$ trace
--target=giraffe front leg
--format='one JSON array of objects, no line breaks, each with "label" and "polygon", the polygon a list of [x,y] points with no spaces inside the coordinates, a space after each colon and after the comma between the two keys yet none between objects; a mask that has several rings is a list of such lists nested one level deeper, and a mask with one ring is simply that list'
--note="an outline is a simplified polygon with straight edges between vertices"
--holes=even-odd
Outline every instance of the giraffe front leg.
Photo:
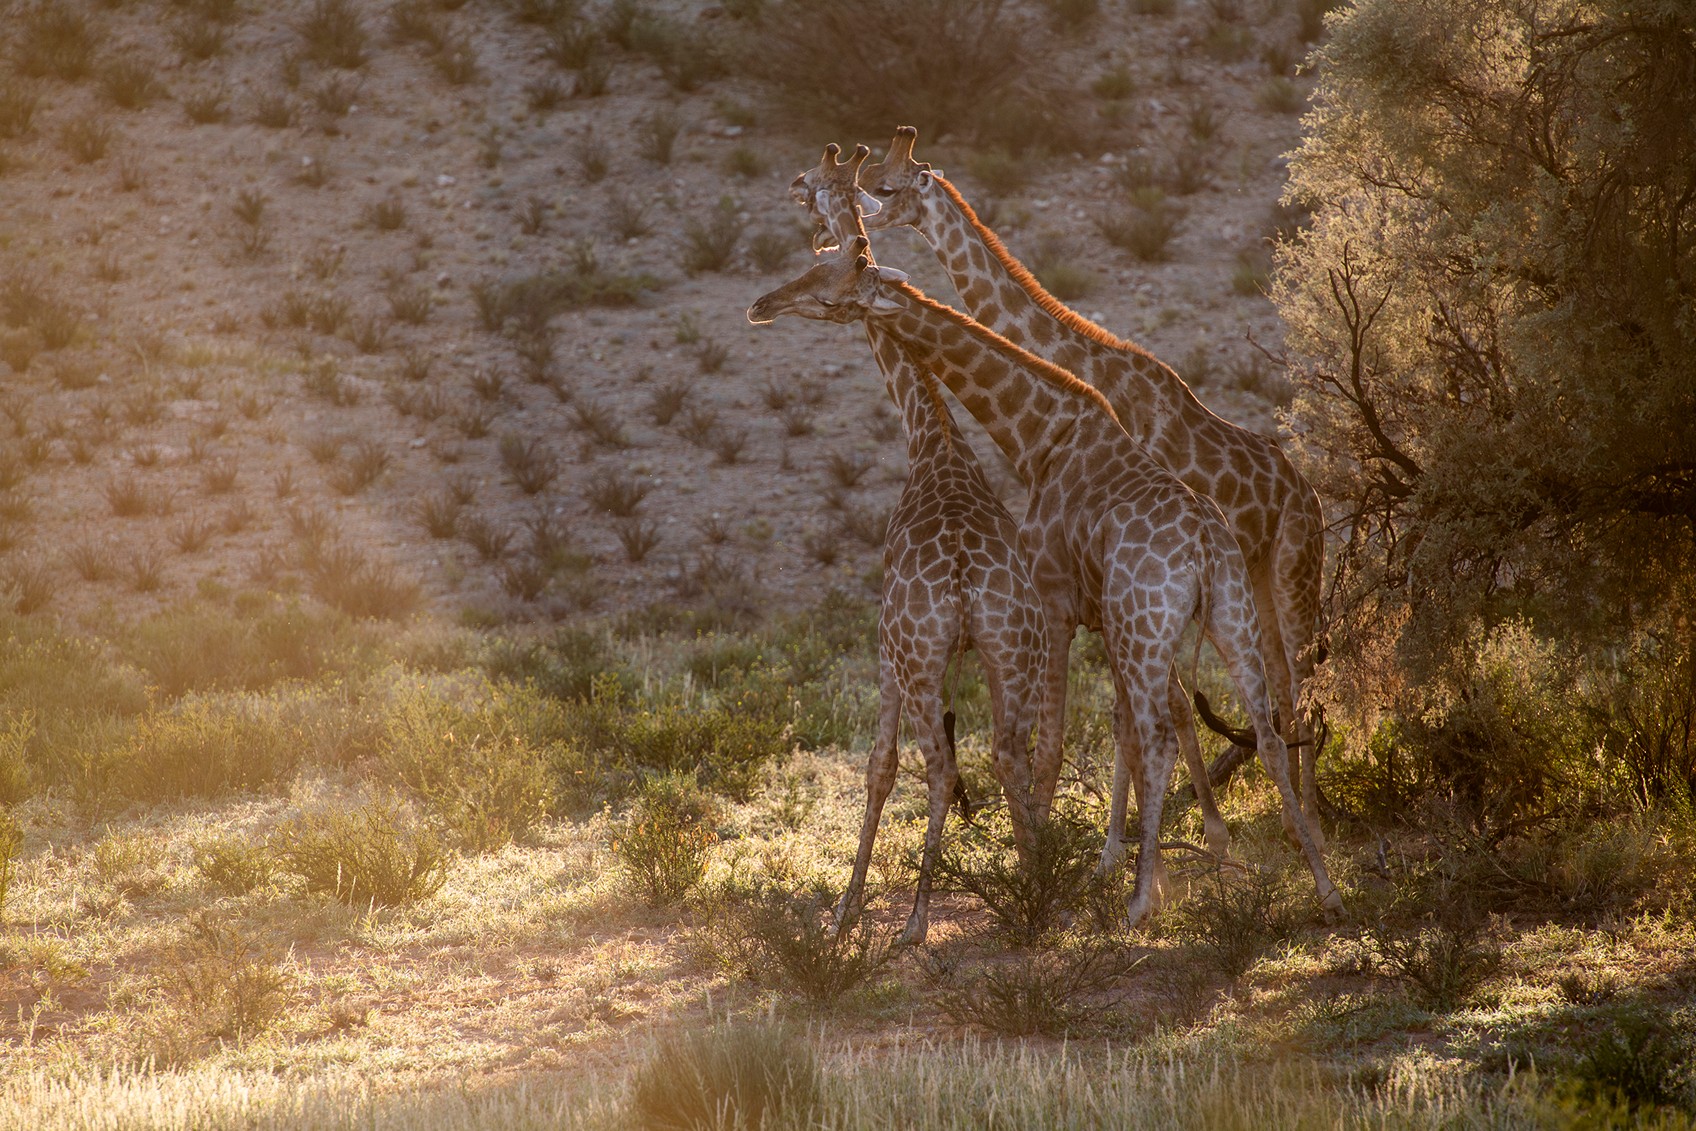
[{"label": "giraffe front leg", "polygon": [[891,664],[883,663],[880,667],[880,707],[878,736],[868,759],[866,784],[867,801],[853,873],[835,911],[835,931],[839,936],[850,927],[860,912],[864,885],[883,808],[897,776],[901,701],[898,679]]}]

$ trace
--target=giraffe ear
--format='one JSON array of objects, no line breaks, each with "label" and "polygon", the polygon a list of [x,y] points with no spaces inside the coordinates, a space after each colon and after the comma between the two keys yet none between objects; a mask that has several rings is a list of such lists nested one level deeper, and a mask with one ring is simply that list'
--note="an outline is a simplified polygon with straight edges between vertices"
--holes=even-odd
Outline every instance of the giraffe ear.
[{"label": "giraffe ear", "polygon": [[878,278],[882,281],[900,283],[907,283],[911,280],[907,273],[895,268],[880,265],[874,268]]},{"label": "giraffe ear", "polygon": [[856,192],[858,204],[863,217],[869,217],[874,216],[881,212],[882,204],[874,197],[863,190],[857,189]]}]

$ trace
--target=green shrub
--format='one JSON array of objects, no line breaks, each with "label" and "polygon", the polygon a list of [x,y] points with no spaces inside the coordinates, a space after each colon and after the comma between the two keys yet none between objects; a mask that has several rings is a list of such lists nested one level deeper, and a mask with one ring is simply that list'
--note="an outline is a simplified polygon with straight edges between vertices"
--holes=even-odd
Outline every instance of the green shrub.
[{"label": "green shrub", "polygon": [[739,964],[763,982],[820,1006],[829,1006],[873,977],[895,954],[892,942],[863,917],[848,930],[838,933],[832,912],[842,894],[819,882],[794,891],[775,885],[762,886],[731,903],[729,923],[739,939]]},{"label": "green shrub", "polygon": [[716,807],[689,777],[672,774],[644,781],[622,822],[612,846],[631,886],[649,906],[660,907],[679,902],[704,876],[709,850],[718,837],[712,825]]},{"label": "green shrub", "polygon": [[0,807],[0,921],[4,920],[5,905],[9,894],[13,865],[21,852],[23,844],[23,829],[7,807]]},{"label": "green shrub", "polygon": [[[527,833],[550,809],[552,802],[551,756],[522,728],[525,692],[487,685],[469,690],[468,696],[454,696],[445,688],[421,683],[397,689],[384,715],[379,751],[383,760],[469,850],[482,851],[501,846]],[[474,700],[467,706],[457,700],[466,697]]]},{"label": "green shrub", "polygon": [[625,691],[615,673],[604,673],[594,678],[588,702],[564,705],[571,742],[556,748],[560,794],[571,808],[624,797],[644,774],[692,773],[699,784],[742,800],[751,795],[764,765],[788,753],[792,706],[785,687],[735,688],[704,701],[689,701],[662,690],[655,699],[645,700]]},{"label": "green shrub", "polygon": [[166,610],[141,622],[128,632],[122,646],[127,657],[146,673],[161,694],[173,699],[196,690],[258,690],[283,679],[312,679],[333,671],[346,671],[368,652],[355,622],[335,610],[313,610],[294,602],[278,602],[250,615],[233,614],[206,604],[189,604]]},{"label": "green shrub", "polygon": [[118,800],[150,803],[189,797],[207,797],[265,786],[293,770],[301,753],[302,737],[296,726],[272,705],[242,695],[187,698],[173,708],[147,713],[121,729],[88,732],[78,758],[77,791],[84,801],[97,804]]},{"label": "green shrub", "polygon": [[209,883],[229,894],[244,895],[270,884],[275,875],[275,859],[266,846],[250,839],[232,836],[206,840],[196,845],[194,852],[195,867]]},{"label": "green shrub", "polygon": [[1381,920],[1368,925],[1368,934],[1377,960],[1384,969],[1407,985],[1417,1000],[1430,1009],[1442,1011],[1457,1007],[1501,967],[1501,950],[1489,939],[1483,917],[1452,905],[1430,923],[1410,931],[1398,930]]},{"label": "green shrub", "polygon": [[544,695],[563,700],[585,700],[589,698],[594,678],[604,672],[611,673],[623,683],[622,668],[609,657],[606,639],[597,634],[575,629],[561,629],[545,640],[522,640],[500,637],[491,642],[482,660],[482,668],[492,679],[531,683]]},{"label": "green shrub", "polygon": [[1696,1050],[1688,1032],[1662,1010],[1632,1003],[1612,1010],[1605,1017],[1605,1027],[1582,1048],[1574,1071],[1583,1092],[1589,1097],[1623,1103],[1629,1108],[1675,1104],[1688,1097],[1691,1080],[1692,1055]]},{"label": "green shrub", "polygon": [[1003,810],[961,830],[956,847],[946,840],[937,858],[937,883],[971,893],[981,899],[1000,927],[1017,942],[1034,942],[1058,924],[1063,915],[1081,905],[1090,885],[1102,842],[1095,824],[1057,807],[1046,822],[1032,829],[1031,848],[1022,862],[1013,847],[1010,825]]},{"label": "green shrub", "polygon": [[307,892],[330,895],[352,906],[374,905],[391,906],[417,902],[434,894],[445,881],[449,855],[437,833],[395,798],[375,797],[355,808],[322,810],[284,823],[272,840],[282,865],[303,881]]},{"label": "green shrub", "polygon": [[158,979],[165,998],[174,1006],[172,1021],[180,1029],[166,1040],[167,1060],[183,1061],[209,1041],[232,1041],[240,1044],[267,1028],[282,1016],[288,1004],[289,977],[279,964],[281,956],[275,949],[260,943],[237,925],[203,913],[191,920],[186,938],[173,947],[162,962]]},{"label": "green shrub", "polygon": [[1120,1002],[1112,985],[1141,961],[1110,945],[1074,950],[1034,951],[966,968],[961,963],[932,958],[926,973],[939,988],[938,1005],[951,1019],[962,1024],[972,1024],[1004,1036],[1063,1036],[1095,1025]]},{"label": "green shrub", "polygon": [[691,1029],[662,1040],[634,1075],[629,1104],[633,1124],[648,1131],[695,1131],[744,1128],[754,1131],[780,1119],[800,1126],[822,1099],[823,1078],[804,1036],[775,1024],[727,1023],[704,1029]]},{"label": "green shrub", "polygon": [[0,721],[0,806],[14,805],[26,798],[31,792],[32,776],[26,750],[35,730],[33,711],[26,710]]},{"label": "green shrub", "polygon": [[1258,958],[1294,935],[1302,917],[1279,875],[1263,869],[1230,870],[1214,866],[1192,886],[1187,899],[1174,910],[1174,923],[1179,935],[1193,942],[1209,963],[1226,976],[1234,979],[1246,971]]}]

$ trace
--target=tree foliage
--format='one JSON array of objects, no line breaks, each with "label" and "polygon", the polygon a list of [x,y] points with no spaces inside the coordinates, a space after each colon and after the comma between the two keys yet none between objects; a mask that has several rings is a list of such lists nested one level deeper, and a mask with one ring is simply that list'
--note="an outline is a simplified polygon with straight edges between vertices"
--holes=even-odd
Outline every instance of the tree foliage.
[{"label": "tree foliage", "polygon": [[1696,8],[1676,0],[1363,0],[1332,22],[1330,40],[1315,53],[1320,78],[1307,139],[1292,161],[1290,197],[1314,210],[1313,227],[1282,249],[1276,299],[1285,318],[1297,395],[1290,417],[1305,468],[1329,501],[1345,541],[1332,586],[1332,667],[1338,692],[1380,699],[1453,693],[1468,651],[1492,626],[1523,617],[1545,638],[1608,648],[1658,636],[1689,655],[1696,495],[1696,116]]}]

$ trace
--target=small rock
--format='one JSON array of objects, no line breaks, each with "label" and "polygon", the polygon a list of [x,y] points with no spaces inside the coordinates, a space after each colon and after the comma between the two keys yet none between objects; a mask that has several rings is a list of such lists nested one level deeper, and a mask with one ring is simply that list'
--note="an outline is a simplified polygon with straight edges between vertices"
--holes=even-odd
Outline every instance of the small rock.
[{"label": "small rock", "polygon": [[722,132],[723,136],[730,138],[739,137],[744,131],[744,127],[737,125],[729,125],[724,128]]},{"label": "small rock", "polygon": [[436,177],[435,184],[439,187],[451,187],[457,183],[455,176],[445,174],[441,174]]}]

